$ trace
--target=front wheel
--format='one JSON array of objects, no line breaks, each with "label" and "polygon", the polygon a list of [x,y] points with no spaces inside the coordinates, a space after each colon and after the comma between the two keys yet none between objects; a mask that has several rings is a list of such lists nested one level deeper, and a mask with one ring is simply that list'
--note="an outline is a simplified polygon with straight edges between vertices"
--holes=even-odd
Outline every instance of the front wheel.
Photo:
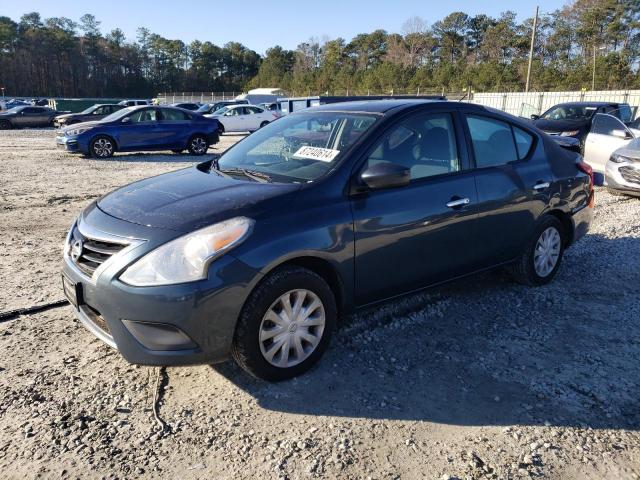
[{"label": "front wheel", "polygon": [[0,120],[0,129],[11,129],[12,127],[12,125],[10,121],[6,120]]},{"label": "front wheel", "polygon": [[270,381],[279,381],[288,379],[304,373],[318,361],[327,347],[337,319],[337,309],[334,294],[323,278],[311,271],[300,267],[287,267],[275,271],[259,284],[249,297],[241,313],[236,330],[232,347],[232,354],[237,363],[252,376]]},{"label": "front wheel", "polygon": [[268,124],[270,123],[268,121],[264,121],[260,124],[260,128],[262,128]]},{"label": "front wheel", "polygon": [[106,136],[100,135],[95,138],[91,141],[90,148],[90,152],[93,157],[98,158],[108,158],[112,156],[115,150],[115,145],[112,139]]},{"label": "front wheel", "polygon": [[546,284],[553,280],[560,266],[564,250],[564,229],[561,223],[555,216],[547,215],[539,224],[535,230],[524,251],[512,267],[512,272],[516,280],[520,283],[532,286],[538,286]]},{"label": "front wheel", "polygon": [[204,155],[208,151],[209,146],[207,138],[202,135],[194,135],[189,142],[188,149],[190,154],[198,156]]}]

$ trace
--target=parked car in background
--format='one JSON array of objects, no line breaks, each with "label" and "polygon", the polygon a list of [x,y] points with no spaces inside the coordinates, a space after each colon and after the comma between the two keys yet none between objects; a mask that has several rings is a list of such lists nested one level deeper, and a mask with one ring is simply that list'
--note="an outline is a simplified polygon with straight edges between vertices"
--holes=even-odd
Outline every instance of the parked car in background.
[{"label": "parked car in background", "polygon": [[132,99],[128,100],[123,100],[117,104],[123,106],[127,107],[134,106],[151,105],[152,102],[148,100],[136,99]]},{"label": "parked car in background", "polygon": [[640,130],[630,127],[614,116],[606,114],[595,114],[591,129],[586,138],[584,152],[584,161],[590,165],[596,174],[597,183],[603,182],[612,190],[616,190],[632,192],[636,189],[640,189],[640,164],[636,161],[638,144],[640,136]]},{"label": "parked car in background", "polygon": [[564,250],[587,233],[593,214],[593,185],[590,169],[576,154],[562,149],[527,122],[495,110],[464,102],[390,100],[334,104],[296,112],[268,125],[227,150],[219,159],[128,185],[89,205],[70,228],[64,247],[63,287],[81,323],[131,362],[149,365],[183,365],[221,361],[231,356],[252,375],[269,380],[282,380],[300,374],[317,362],[328,345],[339,315],[458,277],[507,264],[518,281],[533,286],[549,283],[559,270]]},{"label": "parked car in background", "polygon": [[54,126],[58,127],[62,127],[82,122],[100,120],[114,112],[125,108],[124,106],[116,104],[96,104],[78,113],[65,114],[56,116],[54,120]]},{"label": "parked car in background", "polygon": [[179,153],[186,149],[193,155],[203,155],[211,145],[217,143],[219,124],[216,120],[210,119],[185,110],[171,107],[150,106],[126,107],[98,121],[81,123],[64,128],[56,139],[58,146],[72,152],[79,152],[99,158],[109,158],[117,151],[170,150]]},{"label": "parked car in background", "polygon": [[254,105],[234,105],[224,107],[211,114],[204,116],[218,120],[220,124],[220,134],[227,132],[252,132],[261,128],[279,117],[277,115],[262,108]]},{"label": "parked car in background", "polygon": [[64,112],[59,112],[48,107],[30,106],[19,106],[0,112],[0,129],[4,129],[28,127],[45,127],[54,126],[54,118]]},{"label": "parked car in background", "polygon": [[188,103],[175,103],[168,105],[173,107],[180,108],[192,111],[196,111],[203,105],[196,103],[190,103],[186,102]]},{"label": "parked car in background", "polygon": [[609,190],[613,193],[640,197],[640,138],[635,138],[625,145],[614,151],[607,162],[605,168],[605,182]]},{"label": "parked car in background", "polygon": [[554,135],[573,137],[578,139],[583,150],[586,137],[591,127],[593,116],[598,113],[604,113],[612,115],[624,122],[630,122],[632,119],[632,111],[628,103],[604,102],[569,102],[556,105],[552,107],[541,115],[530,115],[534,125],[549,135]]},{"label": "parked car in background", "polygon": [[271,112],[279,117],[282,116],[282,112],[278,103],[276,102],[272,102],[268,103],[262,103],[258,105],[266,110]]},{"label": "parked car in background", "polygon": [[207,114],[211,114],[222,108],[226,106],[237,105],[247,105],[250,103],[245,100],[231,100],[229,101],[220,101],[203,105],[197,110],[198,113]]}]

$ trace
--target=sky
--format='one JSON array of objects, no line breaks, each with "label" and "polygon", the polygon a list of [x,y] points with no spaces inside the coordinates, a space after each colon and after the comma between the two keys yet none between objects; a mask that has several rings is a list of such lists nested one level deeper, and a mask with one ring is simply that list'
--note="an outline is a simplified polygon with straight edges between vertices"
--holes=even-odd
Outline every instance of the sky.
[{"label": "sky", "polygon": [[[455,11],[462,11],[470,15],[483,13],[495,17],[504,11],[513,9],[521,20],[534,15],[536,2],[524,0],[463,1],[459,0],[436,1],[430,0],[267,0],[171,0],[60,0],[0,0],[0,16],[7,16],[16,21],[25,13],[36,11],[43,17],[63,16],[77,21],[84,13],[92,13],[101,23],[101,31],[105,33],[115,28],[121,28],[129,40],[135,40],[137,28],[142,26],[167,38],[178,39],[188,43],[196,39],[222,45],[230,41],[237,41],[263,55],[268,47],[279,45],[290,50],[312,36],[334,38],[340,37],[350,40],[353,36],[380,28],[388,31],[401,33],[403,23],[411,16],[420,16],[430,24]],[[550,12],[563,7],[568,0],[537,0],[541,13]]]}]

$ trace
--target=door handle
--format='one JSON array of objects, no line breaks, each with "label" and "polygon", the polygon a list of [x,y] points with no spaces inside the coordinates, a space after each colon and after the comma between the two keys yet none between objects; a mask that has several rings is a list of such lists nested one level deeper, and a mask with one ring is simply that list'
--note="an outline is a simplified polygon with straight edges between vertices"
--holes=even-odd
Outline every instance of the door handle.
[{"label": "door handle", "polygon": [[469,198],[459,198],[457,199],[453,199],[447,203],[445,205],[449,208],[454,208],[469,204],[470,202]]},{"label": "door handle", "polygon": [[535,190],[538,191],[543,190],[547,188],[549,188],[550,184],[549,182],[540,182],[533,186],[534,191]]}]

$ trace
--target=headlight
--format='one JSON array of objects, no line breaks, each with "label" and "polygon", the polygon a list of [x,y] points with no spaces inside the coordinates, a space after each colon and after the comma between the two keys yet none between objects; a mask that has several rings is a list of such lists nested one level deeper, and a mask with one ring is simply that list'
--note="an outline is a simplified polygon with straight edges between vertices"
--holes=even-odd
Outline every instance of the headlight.
[{"label": "headlight", "polygon": [[207,277],[208,266],[211,261],[242,242],[249,234],[255,221],[244,217],[236,217],[185,235],[169,242],[152,251],[125,270],[119,279],[128,284],[134,286],[150,286],[175,284],[196,281]]},{"label": "headlight", "polygon": [[610,157],[610,161],[617,163],[631,162],[634,161],[630,158],[617,154],[613,153]]},{"label": "headlight", "polygon": [[578,135],[579,131],[580,130],[576,130],[572,131],[565,131],[561,132],[560,136],[574,136]]},{"label": "headlight", "polygon": [[65,132],[67,136],[74,136],[79,135],[84,132],[91,129],[93,127],[80,127],[82,128],[77,128],[69,130],[68,130]]}]

